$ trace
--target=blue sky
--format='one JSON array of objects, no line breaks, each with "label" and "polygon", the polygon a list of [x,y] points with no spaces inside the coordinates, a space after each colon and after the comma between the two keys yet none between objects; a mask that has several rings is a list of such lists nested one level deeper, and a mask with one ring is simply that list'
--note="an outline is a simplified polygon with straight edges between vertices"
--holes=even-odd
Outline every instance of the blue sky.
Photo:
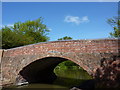
[{"label": "blue sky", "polygon": [[44,25],[45,23],[50,30],[51,30],[48,36],[50,37],[50,41],[54,41],[58,39],[59,38],[66,36],[69,36],[76,40],[77,39],[91,39],[106,38],[109,36],[109,32],[113,31],[113,29],[107,22],[106,23],[107,19],[114,17],[112,16],[117,16],[118,7],[118,3],[116,2],[3,2],[2,5],[2,23],[3,25],[7,25],[9,26],[19,21],[23,22],[27,20],[34,20],[40,18],[38,17],[43,17],[44,19]]}]

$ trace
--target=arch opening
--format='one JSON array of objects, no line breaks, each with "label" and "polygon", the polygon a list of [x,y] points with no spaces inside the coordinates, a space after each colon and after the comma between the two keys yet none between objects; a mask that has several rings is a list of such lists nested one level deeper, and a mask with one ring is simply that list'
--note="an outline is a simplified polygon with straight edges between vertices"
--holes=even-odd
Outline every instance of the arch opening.
[{"label": "arch opening", "polygon": [[45,57],[47,58],[43,58],[35,61],[31,63],[22,69],[19,73],[18,77],[16,79],[16,84],[18,85],[19,83],[23,83],[23,84],[27,82],[30,83],[45,83],[50,84],[48,83],[53,83],[54,81],[57,77],[57,76],[54,71],[56,67],[56,66],[65,61],[72,61],[65,58],[57,57]]},{"label": "arch opening", "polygon": [[57,57],[45,57],[47,58],[43,58],[35,61],[31,63],[22,69],[19,73],[17,78],[16,79],[16,84],[21,83],[26,83],[24,82],[33,83],[51,83],[55,80],[57,76],[55,75],[54,71],[53,71],[56,66],[60,63],[67,60],[68,59]]}]

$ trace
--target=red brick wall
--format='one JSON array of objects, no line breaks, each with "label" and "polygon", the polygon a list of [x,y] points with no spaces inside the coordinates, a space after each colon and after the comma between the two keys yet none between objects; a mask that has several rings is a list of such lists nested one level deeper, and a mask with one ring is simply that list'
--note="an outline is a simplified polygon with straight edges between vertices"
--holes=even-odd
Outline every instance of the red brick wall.
[{"label": "red brick wall", "polygon": [[69,52],[84,53],[118,53],[118,48],[119,50],[120,46],[118,43],[120,43],[118,40],[119,39],[101,39],[99,40],[79,40],[63,41],[56,41],[41,43],[30,45],[25,46],[11,49],[9,49],[4,52],[4,56],[9,56],[24,55],[22,54],[26,55],[33,54],[44,53],[48,52],[46,53],[52,52],[52,51],[57,53],[64,52]]}]

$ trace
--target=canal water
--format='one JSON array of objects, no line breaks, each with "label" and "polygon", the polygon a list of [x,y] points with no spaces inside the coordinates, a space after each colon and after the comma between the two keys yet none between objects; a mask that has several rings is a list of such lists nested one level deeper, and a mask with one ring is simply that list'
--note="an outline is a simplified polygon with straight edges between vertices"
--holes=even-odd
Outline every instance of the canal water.
[{"label": "canal water", "polygon": [[[55,68],[54,71],[57,76],[57,79],[51,84],[45,84],[41,83],[37,84],[31,84],[19,86],[11,86],[6,88],[8,88],[17,89],[15,88],[20,88],[20,90],[23,89],[21,90],[25,89],[24,90],[26,89],[35,88],[42,88],[40,89],[45,88],[49,88],[54,90],[55,89],[59,89],[57,88],[64,89],[70,89],[71,87],[78,86],[83,82],[87,80],[89,80],[93,78],[89,75],[88,74],[88,73],[81,68],[80,67],[76,68],[76,67],[74,68],[69,68],[65,69]],[[4,87],[2,90],[6,90]]]}]

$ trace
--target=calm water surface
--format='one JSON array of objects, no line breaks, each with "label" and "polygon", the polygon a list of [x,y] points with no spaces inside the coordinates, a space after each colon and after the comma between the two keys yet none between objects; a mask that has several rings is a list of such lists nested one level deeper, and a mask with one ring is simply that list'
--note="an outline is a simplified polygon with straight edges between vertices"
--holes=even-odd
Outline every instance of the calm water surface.
[{"label": "calm water surface", "polygon": [[[56,73],[57,77],[57,79],[52,83],[54,84],[41,84],[43,83],[37,84],[31,84],[19,86],[11,86],[8,88],[14,88],[12,89],[18,88],[22,88],[20,89],[24,88],[24,90],[30,88],[28,89],[33,88],[51,88],[52,89],[59,88],[63,89],[62,88],[68,89],[74,86],[78,86],[83,82],[86,80],[92,79],[93,78],[89,75],[88,74],[87,72],[82,69],[74,69],[76,70],[69,69],[65,70],[55,69],[54,72]],[[1,89],[4,90],[6,89]]]}]

